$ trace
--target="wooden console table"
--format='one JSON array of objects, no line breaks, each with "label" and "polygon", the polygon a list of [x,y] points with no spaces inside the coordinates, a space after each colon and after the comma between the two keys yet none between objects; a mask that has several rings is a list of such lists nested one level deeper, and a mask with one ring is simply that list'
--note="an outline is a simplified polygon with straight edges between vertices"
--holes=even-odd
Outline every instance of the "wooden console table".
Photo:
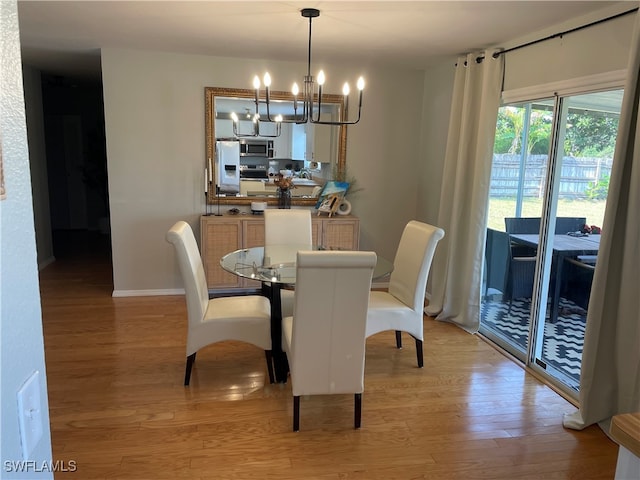
[{"label": "wooden console table", "polygon": [[610,430],[610,435],[619,445],[619,451],[617,464],[616,468],[615,479],[620,480],[635,478],[640,478],[640,413],[628,413],[616,415],[612,418]]},{"label": "wooden console table", "polygon": [[[209,290],[220,291],[252,290],[261,288],[259,282],[241,278],[223,270],[220,264],[220,260],[224,255],[236,250],[264,245],[264,217],[255,215],[227,215],[218,216],[201,216],[201,253]],[[312,216],[312,232],[314,243],[329,248],[337,248],[355,250],[359,250],[359,218],[350,215],[330,217]]]}]

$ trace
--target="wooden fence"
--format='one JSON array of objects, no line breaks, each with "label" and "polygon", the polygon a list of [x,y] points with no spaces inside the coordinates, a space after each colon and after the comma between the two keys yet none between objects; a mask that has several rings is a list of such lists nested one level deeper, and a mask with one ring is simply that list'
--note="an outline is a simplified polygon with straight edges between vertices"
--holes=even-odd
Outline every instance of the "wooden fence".
[{"label": "wooden fence", "polygon": [[[585,158],[563,157],[559,191],[559,197],[580,198],[586,197],[587,188],[611,173],[612,158]],[[516,154],[494,154],[491,178],[490,197],[515,197],[517,193],[518,183],[520,176],[520,156]],[[530,155],[525,159],[523,193],[524,197],[542,197],[545,187],[545,177],[547,166],[547,155]]]}]

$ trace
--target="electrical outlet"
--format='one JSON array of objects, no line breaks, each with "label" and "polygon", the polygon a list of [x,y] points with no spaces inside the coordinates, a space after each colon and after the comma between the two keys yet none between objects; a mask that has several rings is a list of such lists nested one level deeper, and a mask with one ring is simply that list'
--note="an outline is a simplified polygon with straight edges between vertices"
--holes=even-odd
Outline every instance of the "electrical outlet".
[{"label": "electrical outlet", "polygon": [[43,432],[42,423],[42,416],[40,398],[40,393],[39,372],[35,371],[27,380],[20,389],[17,394],[20,432],[23,460],[27,460],[42,437]]}]

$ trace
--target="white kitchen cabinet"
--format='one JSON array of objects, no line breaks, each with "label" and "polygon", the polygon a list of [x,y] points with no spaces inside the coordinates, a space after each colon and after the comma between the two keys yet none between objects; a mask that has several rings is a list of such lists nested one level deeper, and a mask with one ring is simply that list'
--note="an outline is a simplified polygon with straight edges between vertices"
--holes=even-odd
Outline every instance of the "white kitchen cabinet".
[{"label": "white kitchen cabinet", "polygon": [[306,124],[306,140],[305,144],[306,148],[305,160],[310,162],[315,160],[315,125],[311,124]]},{"label": "white kitchen cabinet", "polygon": [[215,134],[216,138],[234,138],[233,129],[233,124],[232,120],[228,119],[216,119],[215,124]]},{"label": "white kitchen cabinet", "polygon": [[[261,121],[259,125],[260,136],[266,139],[275,141],[278,137],[274,137],[277,133],[277,125],[275,122]],[[253,128],[253,126],[250,127]]]},{"label": "white kitchen cabinet", "polygon": [[[328,165],[336,161],[336,154],[338,147],[337,128],[329,125],[314,125],[314,144],[313,149],[314,153],[313,157],[313,161],[322,164],[326,164]],[[305,162],[305,168],[311,168],[310,164],[311,160]]]},{"label": "white kitchen cabinet", "polygon": [[281,129],[281,135],[273,139],[274,141],[274,158],[292,158],[292,128],[293,124],[282,124]]},{"label": "white kitchen cabinet", "polygon": [[[229,119],[216,119],[215,124],[215,134],[216,138],[235,138],[233,130],[233,121]],[[263,121],[261,122],[259,127],[261,136],[256,138],[260,139],[261,138],[268,140],[274,140],[274,147],[277,140],[280,140],[280,137],[275,137],[277,131],[275,123]],[[241,119],[238,123],[237,129],[239,134],[244,135],[250,135],[254,133],[255,129],[253,122],[251,121]],[[290,143],[290,132],[280,141],[286,142],[286,148]]]},{"label": "white kitchen cabinet", "polygon": [[292,124],[292,153],[291,158],[298,160],[304,160],[306,151],[306,134],[305,130],[304,125]]},{"label": "white kitchen cabinet", "polygon": [[308,123],[306,124],[293,124],[292,133],[292,158],[296,160],[314,161],[314,131],[315,125]]}]

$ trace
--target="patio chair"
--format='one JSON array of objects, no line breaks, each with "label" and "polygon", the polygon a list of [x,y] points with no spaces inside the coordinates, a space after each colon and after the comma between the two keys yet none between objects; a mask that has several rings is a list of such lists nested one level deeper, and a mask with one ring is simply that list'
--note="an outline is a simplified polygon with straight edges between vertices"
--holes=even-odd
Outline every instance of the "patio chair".
[{"label": "patio chair", "polygon": [[509,234],[488,228],[485,253],[487,264],[490,268],[487,274],[487,291],[489,287],[498,289],[502,288],[503,300],[509,301],[509,313],[511,310],[512,300],[520,298],[531,298],[533,289],[536,257],[527,256],[521,257],[513,255]]},{"label": "patio chair", "polygon": [[570,258],[565,258],[563,278],[566,278],[566,282],[564,282],[562,296],[566,299],[571,301],[585,310],[587,310],[589,302],[595,268],[595,264],[586,263],[578,259]]}]

